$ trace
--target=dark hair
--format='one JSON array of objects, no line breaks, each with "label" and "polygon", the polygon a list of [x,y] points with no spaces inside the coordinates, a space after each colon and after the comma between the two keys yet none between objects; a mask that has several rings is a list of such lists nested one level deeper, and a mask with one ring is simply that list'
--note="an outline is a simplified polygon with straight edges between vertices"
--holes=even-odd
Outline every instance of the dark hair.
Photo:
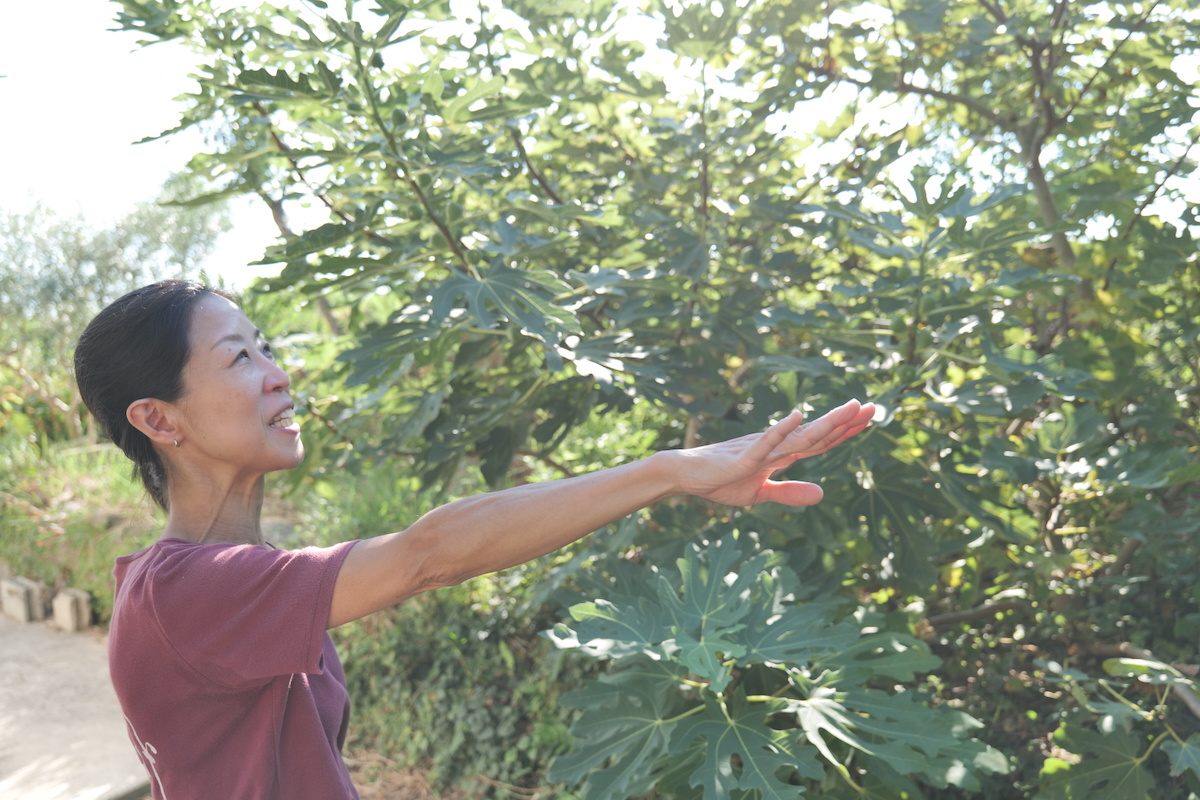
[{"label": "dark hair", "polygon": [[168,511],[165,468],[149,438],[130,424],[126,415],[129,405],[140,398],[155,398],[172,403],[183,395],[182,371],[190,355],[189,329],[193,308],[206,294],[237,300],[224,290],[191,281],[167,280],[134,290],[107,306],[91,321],[79,339],[75,354],[75,373],[82,400],[112,441],[134,462],[133,476],[139,476],[155,503]]}]

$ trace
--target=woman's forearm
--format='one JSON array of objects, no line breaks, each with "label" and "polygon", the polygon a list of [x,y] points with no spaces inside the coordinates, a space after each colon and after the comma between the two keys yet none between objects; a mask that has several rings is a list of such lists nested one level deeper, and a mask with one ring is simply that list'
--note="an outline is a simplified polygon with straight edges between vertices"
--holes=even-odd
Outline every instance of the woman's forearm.
[{"label": "woman's forearm", "polygon": [[635,511],[680,492],[673,469],[677,455],[671,451],[664,451],[633,463],[567,479],[535,483],[457,500],[423,515],[407,532],[429,543],[426,568],[438,585],[452,585],[472,577],[517,565],[553,551]]}]

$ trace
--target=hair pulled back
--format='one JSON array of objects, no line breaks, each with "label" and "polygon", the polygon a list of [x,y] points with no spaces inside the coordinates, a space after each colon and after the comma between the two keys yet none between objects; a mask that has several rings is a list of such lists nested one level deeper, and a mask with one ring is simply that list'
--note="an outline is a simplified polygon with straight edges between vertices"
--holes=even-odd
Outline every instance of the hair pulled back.
[{"label": "hair pulled back", "polygon": [[183,369],[190,355],[189,331],[192,312],[198,301],[210,294],[237,301],[226,291],[191,281],[167,280],[136,289],[107,306],[91,321],[79,339],[75,354],[75,373],[82,400],[110,438],[134,464],[134,477],[140,477],[153,500],[165,510],[169,510],[165,468],[150,439],[130,424],[126,415],[128,407],[138,399],[153,398],[174,403],[183,395]]}]

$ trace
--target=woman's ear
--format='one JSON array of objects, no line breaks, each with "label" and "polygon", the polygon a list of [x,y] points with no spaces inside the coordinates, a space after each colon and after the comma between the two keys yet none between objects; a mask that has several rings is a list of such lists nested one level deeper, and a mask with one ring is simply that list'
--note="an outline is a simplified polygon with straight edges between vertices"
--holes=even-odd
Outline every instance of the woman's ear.
[{"label": "woman's ear", "polygon": [[181,432],[167,412],[166,404],[155,398],[145,398],[134,401],[127,409],[126,415],[130,424],[148,437],[151,441],[164,447],[177,443]]}]

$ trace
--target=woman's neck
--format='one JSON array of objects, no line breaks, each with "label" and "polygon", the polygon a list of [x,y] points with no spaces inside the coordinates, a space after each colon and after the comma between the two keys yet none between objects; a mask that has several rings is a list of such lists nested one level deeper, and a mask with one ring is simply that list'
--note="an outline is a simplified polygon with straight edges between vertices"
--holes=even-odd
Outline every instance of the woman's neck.
[{"label": "woman's neck", "polygon": [[204,485],[194,484],[170,485],[168,492],[170,509],[162,538],[176,538],[199,543],[221,543],[265,545],[261,527],[264,479],[260,477],[249,485],[223,487],[211,483]]}]

